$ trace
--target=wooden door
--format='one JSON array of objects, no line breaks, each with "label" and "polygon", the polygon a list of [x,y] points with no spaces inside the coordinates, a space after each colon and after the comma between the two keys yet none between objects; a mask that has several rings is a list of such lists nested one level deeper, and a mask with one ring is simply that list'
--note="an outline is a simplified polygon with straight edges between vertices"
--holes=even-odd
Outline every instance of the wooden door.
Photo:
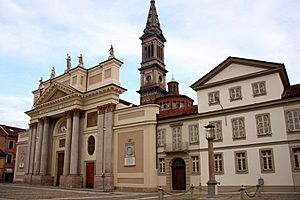
[{"label": "wooden door", "polygon": [[173,190],[183,190],[187,189],[185,187],[186,182],[185,184],[185,169],[183,168],[173,168],[172,171],[172,182]]},{"label": "wooden door", "polygon": [[86,163],[86,188],[93,188],[94,184],[94,163]]},{"label": "wooden door", "polygon": [[56,185],[59,186],[60,182],[60,176],[63,175],[64,161],[64,154],[63,152],[59,152],[58,154],[57,169],[57,176]]}]

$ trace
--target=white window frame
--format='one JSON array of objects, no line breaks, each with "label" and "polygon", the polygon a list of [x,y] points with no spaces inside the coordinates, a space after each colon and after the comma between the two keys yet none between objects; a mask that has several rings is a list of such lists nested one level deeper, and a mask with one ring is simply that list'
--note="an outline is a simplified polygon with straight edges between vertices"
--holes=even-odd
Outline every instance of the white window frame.
[{"label": "white window frame", "polygon": [[270,115],[269,113],[265,113],[263,114],[259,114],[254,117],[256,117],[257,133],[258,136],[266,136],[271,135],[271,128]]},{"label": "white window frame", "polygon": [[229,91],[230,101],[240,100],[242,99],[242,95],[241,86],[239,86],[235,87],[229,88]]},{"label": "white window frame", "polygon": [[253,95],[254,97],[264,95],[266,95],[266,82],[264,81],[260,81],[258,82],[252,83]]},{"label": "white window frame", "polygon": [[172,145],[174,150],[179,149],[181,148],[182,140],[182,127],[180,126],[174,126],[176,127],[172,127]]},{"label": "white window frame", "polygon": [[300,146],[295,146],[297,147],[291,147],[291,154],[292,166],[292,170],[295,172],[300,172]]},{"label": "white window frame", "polygon": [[158,129],[157,136],[157,145],[160,147],[165,146],[166,140],[166,129],[160,129],[159,131]]},{"label": "white window frame", "polygon": [[214,141],[214,142],[221,141],[223,140],[222,131],[222,121],[220,120],[216,121],[209,122],[209,124],[213,124],[215,126],[214,131],[215,136]]},{"label": "white window frame", "polygon": [[239,151],[235,152],[235,161],[236,173],[239,174],[243,173],[243,174],[248,172],[247,155],[246,151]]},{"label": "white window frame", "polygon": [[198,124],[193,124],[195,125],[189,125],[189,140],[190,144],[200,143],[199,142],[199,129]]},{"label": "white window frame", "polygon": [[199,173],[200,171],[199,156],[191,156],[192,166],[191,165],[192,169],[192,173]]},{"label": "white window frame", "polygon": [[286,122],[288,131],[292,132],[296,131],[300,131],[300,110],[298,109],[296,110],[292,110],[286,111],[285,116],[286,114]]},{"label": "white window frame", "polygon": [[[6,158],[6,163],[9,164],[13,163],[13,158],[14,160],[13,155],[12,153],[7,153]],[[11,162],[8,163],[8,156],[11,156]]]},{"label": "white window frame", "polygon": [[165,158],[159,158],[159,173],[165,173]]},{"label": "white window frame", "polygon": [[237,118],[233,118],[232,121],[232,125],[233,139],[242,139],[246,138],[245,125],[245,119],[244,117],[241,117]]},{"label": "white window frame", "polygon": [[[8,143],[8,149],[14,149],[14,145],[15,145],[13,140],[9,140]],[[12,148],[10,148],[10,144],[12,141]]]},{"label": "white window frame", "polygon": [[216,153],[215,152],[214,157],[215,171],[216,175],[219,174],[224,174],[224,166],[223,153]]},{"label": "white window frame", "polygon": [[220,93],[219,91],[215,91],[213,92],[209,92],[208,95],[208,99],[209,105],[215,105],[220,103]]},{"label": "white window frame", "polygon": [[266,149],[260,149],[260,154],[261,168],[261,172],[264,173],[274,173],[275,171],[275,169],[273,152],[274,151],[270,148]]}]

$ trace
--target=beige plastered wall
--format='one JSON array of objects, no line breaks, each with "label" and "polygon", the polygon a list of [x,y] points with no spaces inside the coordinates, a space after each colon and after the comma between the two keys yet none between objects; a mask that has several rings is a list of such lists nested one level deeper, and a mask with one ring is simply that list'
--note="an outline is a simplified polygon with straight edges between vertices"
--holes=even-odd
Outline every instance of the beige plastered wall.
[{"label": "beige plastered wall", "polygon": [[[156,152],[156,115],[159,109],[158,105],[153,105],[148,105],[123,109],[115,112],[114,118],[115,122],[114,131],[114,171],[115,173],[114,180],[116,188],[139,188],[145,190],[155,190],[157,186]],[[136,161],[134,166],[124,166],[125,150],[125,144],[129,139],[132,139],[135,145],[135,157]]]}]

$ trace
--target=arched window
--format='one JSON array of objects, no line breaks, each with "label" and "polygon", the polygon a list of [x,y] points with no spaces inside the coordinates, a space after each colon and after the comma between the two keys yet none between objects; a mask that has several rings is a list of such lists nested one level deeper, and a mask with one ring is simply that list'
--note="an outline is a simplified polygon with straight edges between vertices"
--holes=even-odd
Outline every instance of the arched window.
[{"label": "arched window", "polygon": [[88,153],[89,155],[93,155],[95,150],[95,140],[94,136],[89,136],[88,141],[88,146],[87,144],[88,148],[87,146]]}]

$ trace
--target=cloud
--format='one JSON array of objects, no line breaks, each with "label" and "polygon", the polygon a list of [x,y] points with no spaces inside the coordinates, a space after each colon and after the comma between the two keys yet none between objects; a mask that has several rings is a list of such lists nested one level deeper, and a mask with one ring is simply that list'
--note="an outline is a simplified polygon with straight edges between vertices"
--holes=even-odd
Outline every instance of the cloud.
[{"label": "cloud", "polygon": [[28,128],[29,118],[24,112],[25,111],[31,109],[27,106],[32,104],[32,99],[21,97],[4,95],[0,95],[0,117],[1,121],[0,123],[3,124],[15,126],[23,128]]}]

